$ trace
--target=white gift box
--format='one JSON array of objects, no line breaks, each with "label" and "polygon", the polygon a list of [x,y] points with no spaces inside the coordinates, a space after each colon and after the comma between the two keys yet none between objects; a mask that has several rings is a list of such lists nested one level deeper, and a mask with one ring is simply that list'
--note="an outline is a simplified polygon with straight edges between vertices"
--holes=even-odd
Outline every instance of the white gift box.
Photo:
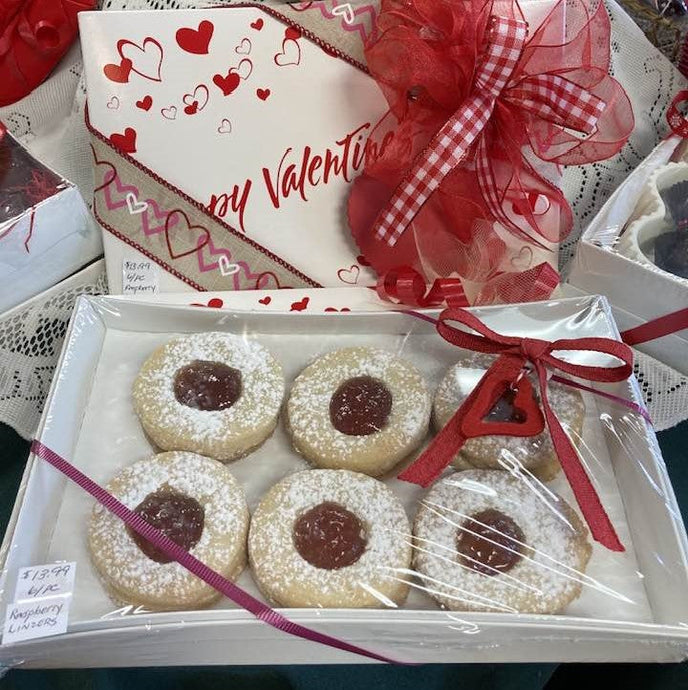
[{"label": "white gift box", "polygon": [[[27,194],[40,199],[36,204],[22,210],[20,214],[5,219],[6,209],[0,207],[0,314],[17,306],[54,285],[77,271],[102,253],[101,239],[98,230],[78,189],[32,157],[10,134],[6,132],[0,146],[6,148],[6,161],[11,166],[22,166],[22,176],[31,181],[27,186]],[[4,195],[9,195],[7,202],[12,208],[17,204],[13,197],[17,193],[4,175],[0,174],[0,206]],[[46,194],[41,189],[54,190]]]},{"label": "white gift box", "polygon": [[[363,169],[365,141],[379,122],[389,123],[388,106],[379,88],[362,66],[332,53],[337,52],[322,41],[289,33],[284,20],[307,26],[314,20],[330,41],[336,34],[346,46],[355,45],[356,59],[362,60],[362,39],[369,38],[377,3],[357,7],[352,23],[322,3],[310,8],[270,2],[260,5],[168,12],[82,12],[80,18],[91,125],[106,138],[134,131],[136,149],[131,156],[244,235],[324,287],[372,286],[376,279],[351,237],[346,216],[346,203],[352,179]],[[123,262],[145,260],[153,254],[167,270],[161,270],[156,281],[160,293],[190,290],[188,267],[178,269],[179,252],[173,251],[169,234],[158,204],[130,184],[110,185],[95,208],[116,208],[127,202],[130,214],[141,221],[134,235],[102,228],[110,293],[123,294]],[[556,246],[543,249],[517,239],[505,230],[499,234],[509,247],[502,271],[517,265],[523,271],[545,261],[556,264]],[[553,0],[532,0],[521,3],[531,27],[539,26],[553,5]],[[199,250],[199,266],[192,271],[221,271],[219,241]],[[209,290],[238,290],[234,274],[224,274]],[[559,170],[538,160],[535,164],[554,185],[560,182]],[[220,93],[225,79],[237,75],[238,87],[229,93]],[[180,31],[199,38],[200,46],[177,40]]]},{"label": "white gift box", "polygon": [[[627,552],[614,555],[596,543],[587,573],[600,587],[590,587],[560,615],[448,612],[439,609],[419,590],[399,609],[363,610],[283,609],[289,619],[400,660],[418,662],[677,661],[688,655],[688,540],[653,431],[647,423],[605,398],[588,395],[581,453]],[[434,386],[457,352],[439,338],[432,325],[408,315],[380,310],[368,290],[246,292],[231,296],[232,309],[156,304],[118,298],[79,298],[37,438],[101,484],[122,467],[152,451],[131,409],[130,384],[145,356],[173,333],[218,330],[248,334],[267,345],[282,362],[288,382],[314,354],[352,343],[384,345],[412,359]],[[11,601],[20,567],[63,560],[78,563],[67,634],[0,647],[0,663],[24,667],[130,666],[194,664],[349,663],[362,659],[276,631],[225,600],[209,610],[178,613],[136,613],[112,606],[90,564],[83,532],[93,503],[87,494],[33,454],[29,460],[2,549],[1,614]],[[481,308],[474,311],[490,327],[501,333],[551,339],[574,335],[619,338],[605,298],[583,297],[536,304]],[[230,465],[245,489],[251,510],[263,492],[282,477],[306,465],[292,450],[282,428],[256,453]],[[411,512],[422,490],[389,477],[386,481]],[[606,390],[637,403],[642,401],[634,378]],[[237,584],[259,596],[248,570]],[[571,500],[567,483],[559,476],[552,488]],[[590,364],[600,361],[585,353],[578,361]]]},{"label": "white gift box", "polygon": [[[671,163],[670,160],[679,141],[678,137],[671,137],[658,145],[652,153],[633,171],[608,200],[583,234],[579,242],[576,257],[568,280],[570,284],[588,293],[594,292],[606,295],[614,309],[615,317],[621,329],[625,330],[665,315],[688,307],[688,280],[668,273],[653,264],[648,246],[655,235],[664,227],[665,208],[657,191],[657,184],[669,180],[688,179],[686,163]],[[684,374],[688,374],[688,329],[636,346],[642,351]],[[682,176],[676,174],[683,170]]]}]

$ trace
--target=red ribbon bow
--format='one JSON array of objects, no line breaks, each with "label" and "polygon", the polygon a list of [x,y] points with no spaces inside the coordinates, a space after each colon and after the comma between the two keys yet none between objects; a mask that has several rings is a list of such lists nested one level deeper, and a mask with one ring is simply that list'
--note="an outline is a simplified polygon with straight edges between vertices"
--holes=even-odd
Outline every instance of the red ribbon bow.
[{"label": "red ribbon bow", "polygon": [[[546,421],[560,463],[594,539],[613,551],[624,551],[623,547],[572,443],[549,405],[547,393],[547,368],[556,369],[574,377],[597,382],[617,382],[627,379],[632,373],[632,351],[626,344],[606,338],[595,337],[549,341],[501,335],[491,330],[474,315],[462,309],[445,309],[438,318],[437,330],[446,341],[456,346],[478,352],[499,355],[495,361],[446,425],[416,461],[399,475],[400,479],[426,487],[438,477],[469,438],[496,433],[529,436],[542,432]],[[536,416],[521,423],[512,422],[490,423],[486,418],[506,389],[523,382],[526,393],[530,392],[530,383],[523,373],[527,364],[532,365],[537,376],[544,418]],[[590,351],[603,353],[617,358],[622,364],[608,367],[573,364],[554,355],[558,351]],[[451,321],[461,323],[476,332],[471,333],[451,325]]]},{"label": "red ribbon bow", "polygon": [[[391,134],[383,121],[372,136],[381,140],[381,155],[367,160],[364,173],[355,181],[349,201],[349,220],[354,237],[363,254],[383,279],[388,271],[409,267],[421,273],[429,284],[439,277],[486,284],[509,275],[514,284],[519,270],[533,269],[524,255],[514,264],[500,227],[535,248],[546,249],[566,236],[572,224],[572,213],[561,191],[548,182],[541,163],[536,171],[533,159],[557,165],[578,164],[604,159],[619,152],[633,128],[632,110],[622,87],[608,74],[610,25],[604,5],[596,0],[580,0],[565,13],[566,0],[561,0],[530,37],[517,2],[482,0],[382,0],[377,37],[365,47],[369,69],[380,85],[398,123]],[[471,302],[513,301],[502,286]]]}]

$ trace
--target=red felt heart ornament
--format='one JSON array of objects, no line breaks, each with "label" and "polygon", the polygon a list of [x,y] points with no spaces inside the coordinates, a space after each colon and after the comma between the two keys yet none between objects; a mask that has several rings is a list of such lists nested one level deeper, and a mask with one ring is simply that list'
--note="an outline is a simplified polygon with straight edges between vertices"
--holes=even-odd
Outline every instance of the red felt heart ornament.
[{"label": "red felt heart ornament", "polygon": [[[499,372],[495,375],[488,371],[478,392],[462,421],[461,432],[467,438],[494,435],[504,435],[526,437],[538,435],[545,429],[545,419],[528,376],[521,376],[515,381],[505,380]],[[514,412],[505,420],[500,412]]]}]

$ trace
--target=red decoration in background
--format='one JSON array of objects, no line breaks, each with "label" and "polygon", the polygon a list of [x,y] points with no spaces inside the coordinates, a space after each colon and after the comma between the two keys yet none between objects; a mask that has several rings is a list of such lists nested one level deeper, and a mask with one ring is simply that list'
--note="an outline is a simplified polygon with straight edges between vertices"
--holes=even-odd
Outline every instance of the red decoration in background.
[{"label": "red decoration in background", "polygon": [[[502,335],[491,330],[470,312],[460,309],[445,309],[436,322],[438,333],[452,345],[478,352],[497,355],[497,359],[447,424],[414,463],[399,475],[400,479],[426,486],[432,483],[448,465],[468,438],[497,433],[522,436],[534,435],[542,431],[541,418],[534,413],[532,406],[532,390],[523,386],[525,368],[529,365],[533,367],[538,379],[544,417],[563,470],[595,540],[614,551],[624,551],[623,547],[573,445],[549,405],[547,394],[547,367],[584,380],[600,382],[614,382],[626,380],[632,373],[632,352],[626,344],[606,338],[561,339],[553,342]],[[524,424],[508,422],[493,423],[484,421],[505,390],[514,387],[520,408],[525,412]],[[620,365],[606,367],[574,364],[558,358],[553,353],[559,351],[589,351],[609,354],[621,361]],[[449,325],[453,321],[469,328],[471,332]]]},{"label": "red decoration in background", "polygon": [[[496,14],[517,26],[524,19],[516,1],[494,4],[488,0],[382,0],[377,37],[365,47],[370,74],[377,80],[398,123],[381,156],[366,161],[365,172],[355,181],[349,203],[349,219],[353,235],[363,254],[384,281],[386,272],[413,269],[431,286],[437,278],[486,283],[502,276],[501,287],[479,290],[475,302],[484,303],[490,296],[513,302],[503,272],[504,259],[508,263],[508,248],[495,229],[496,223],[535,246],[562,240],[572,225],[572,213],[562,193],[534,170],[533,157],[558,165],[575,165],[611,157],[622,148],[634,125],[629,100],[618,83],[608,75],[610,23],[603,3],[581,0],[564,18],[565,0],[560,1],[537,30],[516,51],[521,51],[514,67],[506,70],[506,55],[499,57],[505,83],[490,91],[480,80]],[[428,168],[438,167],[430,149],[437,153],[448,142],[433,138],[455,117],[459,139],[467,126],[465,121],[483,120],[479,132],[458,162],[452,161],[450,140],[447,168],[439,171],[441,183],[419,210],[411,208],[412,225],[392,247],[385,241],[389,228],[376,237],[372,229],[380,229],[381,209],[396,211],[388,206],[395,190],[418,161],[425,161],[410,197],[401,203],[411,207],[424,196],[429,182]],[[534,300],[534,292],[542,293],[543,283],[525,290],[522,280],[518,293]],[[573,103],[564,104],[569,89],[576,95]],[[381,139],[385,132],[379,126],[372,139]],[[591,109],[594,118],[579,117]],[[565,97],[551,100],[553,92]],[[476,109],[467,114],[469,103]]]},{"label": "red decoration in background", "polygon": [[96,0],[0,0],[0,106],[12,104],[27,95],[47,77],[78,35],[77,16],[78,11],[94,9]]}]

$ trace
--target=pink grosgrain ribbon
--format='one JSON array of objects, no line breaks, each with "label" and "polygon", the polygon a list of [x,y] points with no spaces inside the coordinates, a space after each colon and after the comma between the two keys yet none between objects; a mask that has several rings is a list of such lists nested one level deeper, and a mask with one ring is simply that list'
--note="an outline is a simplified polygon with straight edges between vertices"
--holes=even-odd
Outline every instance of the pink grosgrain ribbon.
[{"label": "pink grosgrain ribbon", "polygon": [[202,580],[263,622],[286,633],[314,642],[379,661],[396,664],[415,665],[409,662],[403,662],[392,659],[298,624],[291,621],[206,565],[179,546],[83,473],[66,460],[37,440],[33,440],[31,449],[34,454],[47,462],[87,492],[101,504],[120,519],[129,527]]}]

